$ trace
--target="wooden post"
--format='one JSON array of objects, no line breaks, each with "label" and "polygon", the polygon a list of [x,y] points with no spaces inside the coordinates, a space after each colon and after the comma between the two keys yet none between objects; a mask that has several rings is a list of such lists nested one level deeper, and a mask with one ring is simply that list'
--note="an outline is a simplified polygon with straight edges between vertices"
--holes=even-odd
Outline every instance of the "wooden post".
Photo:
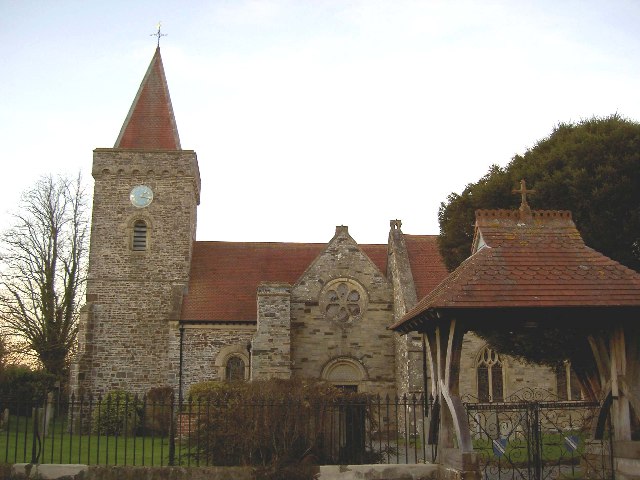
[{"label": "wooden post", "polygon": [[613,400],[612,409],[612,417],[614,429],[614,434],[617,441],[627,441],[631,440],[631,427],[629,401],[625,393],[620,387],[620,383],[624,381],[626,374],[626,351],[624,330],[621,326],[617,326],[612,333],[610,340],[611,391]]}]

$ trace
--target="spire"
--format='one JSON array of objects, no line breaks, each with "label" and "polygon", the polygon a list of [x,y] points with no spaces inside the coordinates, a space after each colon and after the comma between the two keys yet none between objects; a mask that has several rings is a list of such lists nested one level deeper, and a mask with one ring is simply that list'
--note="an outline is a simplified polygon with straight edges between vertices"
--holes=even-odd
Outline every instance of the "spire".
[{"label": "spire", "polygon": [[158,46],[153,57],[113,148],[152,150],[181,150],[179,136],[173,111],[159,47]]}]

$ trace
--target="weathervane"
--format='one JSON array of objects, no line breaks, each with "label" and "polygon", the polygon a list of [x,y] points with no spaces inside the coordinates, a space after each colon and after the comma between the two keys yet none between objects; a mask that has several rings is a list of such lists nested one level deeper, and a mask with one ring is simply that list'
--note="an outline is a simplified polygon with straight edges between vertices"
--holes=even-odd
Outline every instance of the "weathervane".
[{"label": "weathervane", "polygon": [[149,35],[152,36],[156,36],[157,38],[157,46],[159,49],[160,38],[164,36],[167,36],[167,34],[162,34],[161,31],[161,21],[159,21],[157,25],[157,32]]}]

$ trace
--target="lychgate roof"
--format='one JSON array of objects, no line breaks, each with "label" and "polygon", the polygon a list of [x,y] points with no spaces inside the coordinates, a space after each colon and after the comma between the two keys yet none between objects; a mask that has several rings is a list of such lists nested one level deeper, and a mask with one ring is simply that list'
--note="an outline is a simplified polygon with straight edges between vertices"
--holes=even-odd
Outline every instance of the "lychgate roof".
[{"label": "lychgate roof", "polygon": [[413,319],[426,312],[453,309],[598,307],[640,307],[640,274],[586,246],[567,211],[533,211],[525,215],[520,211],[494,210],[481,210],[476,212],[475,252],[399,321],[390,328],[401,330]]}]

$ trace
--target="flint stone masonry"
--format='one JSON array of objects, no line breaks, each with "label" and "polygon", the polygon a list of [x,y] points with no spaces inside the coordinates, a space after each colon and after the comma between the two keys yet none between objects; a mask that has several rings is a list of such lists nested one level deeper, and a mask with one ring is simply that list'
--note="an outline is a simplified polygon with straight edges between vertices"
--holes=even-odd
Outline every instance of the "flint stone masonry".
[{"label": "flint stone masonry", "polygon": [[271,378],[291,378],[291,337],[290,333],[291,321],[291,286],[283,283],[261,283],[257,290],[257,330],[252,342],[251,375],[251,380],[259,380]]},{"label": "flint stone masonry", "polygon": [[[196,207],[199,201],[200,181],[196,155],[193,151],[164,151],[148,152],[114,149],[98,149],[94,151],[93,175],[95,180],[86,304],[79,325],[79,350],[76,365],[72,368],[71,389],[76,396],[100,395],[116,388],[123,388],[133,393],[144,394],[149,388],[175,383],[175,370],[170,370],[169,321],[179,319],[182,297],[188,284],[191,257],[196,228]],[[130,201],[130,190],[140,184],[150,186],[155,194],[152,202],[147,208],[135,208]],[[132,251],[132,229],[136,219],[147,222],[148,246],[145,251]]]},{"label": "flint stone masonry", "polygon": [[[231,355],[236,355],[241,357],[245,363],[248,373],[249,367],[249,351],[248,347],[255,332],[256,328],[254,324],[244,325],[189,325],[185,327],[183,341],[183,393],[186,399],[190,386],[200,382],[225,379],[225,367],[227,358]],[[173,342],[171,358],[179,359],[179,336],[178,325],[172,328],[172,336],[177,336]]]},{"label": "flint stone masonry", "polygon": [[[360,378],[353,378],[348,384],[357,385],[359,390],[374,393],[395,393],[395,358],[393,334],[385,328],[393,321],[392,305],[393,301],[392,287],[383,274],[350,236],[346,227],[337,227],[335,236],[292,288],[291,313],[291,339],[294,376],[316,378],[323,378],[323,373],[328,365],[340,359],[355,362],[365,374]],[[359,319],[348,322],[341,322],[329,318],[320,308],[321,295],[326,293],[325,286],[336,279],[345,279],[360,286],[367,298],[361,303],[367,307]]]}]

